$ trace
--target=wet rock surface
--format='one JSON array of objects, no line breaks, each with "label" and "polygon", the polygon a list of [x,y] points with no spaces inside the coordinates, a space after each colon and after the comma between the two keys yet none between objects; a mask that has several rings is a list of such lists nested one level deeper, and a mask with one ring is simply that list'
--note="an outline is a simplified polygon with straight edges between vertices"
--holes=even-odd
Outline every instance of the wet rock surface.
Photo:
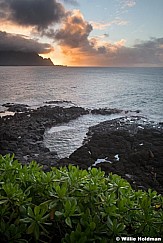
[{"label": "wet rock surface", "polygon": [[17,104],[12,103],[8,103],[1,105],[9,109],[6,110],[13,112],[23,112],[27,111],[29,106],[24,104]]},{"label": "wet rock surface", "polygon": [[93,114],[108,115],[114,114],[118,114],[122,112],[123,111],[115,108],[111,109],[105,108],[98,108],[100,109],[95,109],[91,110],[92,115]]},{"label": "wet rock surface", "polygon": [[150,188],[154,189],[163,194],[163,128],[160,123],[157,125],[148,123],[139,117],[132,117],[131,119],[127,118],[121,118],[101,123],[89,129],[88,136],[84,142],[82,147],[78,148],[75,152],[71,154],[69,158],[61,159],[60,164],[64,165],[70,163],[77,165],[82,168],[99,167],[107,173],[113,172],[121,176],[129,181],[134,189],[141,189],[146,190]]},{"label": "wet rock surface", "polygon": [[52,166],[57,165],[58,157],[56,152],[50,152],[50,150],[44,146],[43,141],[43,136],[46,128],[50,127],[63,122],[67,122],[71,120],[71,119],[75,119],[81,115],[87,114],[89,112],[79,107],[64,108],[60,107],[55,107],[45,106],[39,108],[35,110],[31,110],[21,113],[17,113],[13,116],[8,116],[0,118],[0,154],[4,155],[8,153],[12,154],[13,153],[15,154],[15,158],[24,163],[28,163],[33,160],[35,160],[39,163],[43,165],[45,170],[47,170]]},{"label": "wet rock surface", "polygon": [[71,101],[63,100],[58,100],[60,101],[54,100],[55,101],[51,100],[53,101],[47,101],[44,103],[49,104],[65,104],[63,103],[68,104],[72,104],[72,102]]},{"label": "wet rock surface", "polygon": [[97,109],[92,109],[91,112],[93,114],[108,115],[114,114],[118,114],[122,113],[127,114],[131,112],[131,113],[135,112],[133,113],[139,113],[142,111],[138,110],[134,111],[129,110],[125,110],[125,111],[119,109],[113,108],[101,108]]}]

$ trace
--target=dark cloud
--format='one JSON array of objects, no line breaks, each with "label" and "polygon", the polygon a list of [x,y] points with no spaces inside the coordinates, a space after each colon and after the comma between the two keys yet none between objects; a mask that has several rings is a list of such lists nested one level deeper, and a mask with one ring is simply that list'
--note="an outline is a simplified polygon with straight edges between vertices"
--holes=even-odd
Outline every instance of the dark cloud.
[{"label": "dark cloud", "polygon": [[135,52],[142,62],[147,61],[152,64],[153,63],[160,64],[162,63],[163,65],[163,38],[151,38],[150,40],[142,42],[138,44],[134,45],[134,54]]},{"label": "dark cloud", "polygon": [[106,37],[109,37],[109,35],[110,34],[106,33],[105,32],[104,37],[108,38]]},{"label": "dark cloud", "polygon": [[137,44],[132,47],[126,47],[122,45],[114,44],[107,45],[103,47],[101,45],[97,50],[97,55],[102,53],[104,55],[99,57],[102,65],[112,65],[129,66],[158,65],[163,65],[163,38],[153,38],[149,40],[148,41]]},{"label": "dark cloud", "polygon": [[150,50],[160,49],[161,46],[162,48],[163,42],[163,38],[151,38],[150,40],[145,42],[141,42],[137,44],[134,45],[135,48]]},{"label": "dark cloud", "polygon": [[65,15],[65,10],[62,4],[57,2],[55,1],[57,0],[0,0],[0,18],[3,19],[15,22],[16,23],[23,26],[35,26],[39,29],[43,29],[48,27],[51,24],[60,22]]},{"label": "dark cloud", "polygon": [[40,43],[35,40],[25,38],[25,36],[17,35],[12,34],[0,31],[0,51],[14,51],[31,52],[35,52],[39,54],[43,54],[48,53],[51,51],[52,51],[52,46],[46,43]]},{"label": "dark cloud", "polygon": [[81,48],[81,47],[89,45],[88,37],[90,33],[92,30],[92,26],[86,21],[84,19],[80,11],[76,10],[68,14],[68,16],[62,28],[59,30],[55,32],[55,38],[61,45],[65,45],[70,47],[73,48]]}]

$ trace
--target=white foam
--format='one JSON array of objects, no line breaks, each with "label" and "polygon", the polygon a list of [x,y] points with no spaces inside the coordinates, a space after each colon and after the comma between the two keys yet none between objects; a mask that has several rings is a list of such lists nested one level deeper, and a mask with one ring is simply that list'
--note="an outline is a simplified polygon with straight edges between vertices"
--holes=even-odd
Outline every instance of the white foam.
[{"label": "white foam", "polygon": [[96,166],[98,164],[108,162],[109,163],[113,163],[107,159],[109,158],[104,158],[106,159],[97,159],[93,165],[91,166]]},{"label": "white foam", "polygon": [[138,128],[143,129],[145,128],[141,126],[137,126],[139,127]]},{"label": "white foam", "polygon": [[0,117],[9,116],[14,116],[15,112],[5,111],[1,113],[0,112]]},{"label": "white foam", "polygon": [[119,161],[119,155],[118,154],[113,157],[117,160],[115,161]]}]

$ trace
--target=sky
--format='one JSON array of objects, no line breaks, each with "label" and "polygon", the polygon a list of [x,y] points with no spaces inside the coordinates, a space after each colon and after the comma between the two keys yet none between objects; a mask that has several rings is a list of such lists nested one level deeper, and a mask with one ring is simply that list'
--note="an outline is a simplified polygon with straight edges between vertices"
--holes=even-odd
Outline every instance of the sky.
[{"label": "sky", "polygon": [[0,50],[10,50],[28,52],[36,52],[40,55],[47,58],[51,58],[54,64],[58,65],[79,66],[95,66],[128,67],[163,67],[163,0],[0,0]]}]

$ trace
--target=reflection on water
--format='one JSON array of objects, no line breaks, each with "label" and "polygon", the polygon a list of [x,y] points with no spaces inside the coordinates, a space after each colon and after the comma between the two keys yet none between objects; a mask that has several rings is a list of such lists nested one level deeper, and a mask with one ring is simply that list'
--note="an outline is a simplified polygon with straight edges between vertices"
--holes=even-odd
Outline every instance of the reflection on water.
[{"label": "reflection on water", "polygon": [[69,68],[49,67],[0,67],[0,85],[1,91],[0,104],[10,102],[27,104],[31,106],[35,105],[40,106],[46,101],[55,100],[68,100],[79,106],[90,108],[112,108],[134,110],[141,110],[145,115],[149,116],[153,119],[159,121],[163,120],[163,107],[162,109],[163,98],[162,94],[163,90],[163,68],[90,68]]},{"label": "reflection on water", "polygon": [[104,121],[109,120],[123,116],[122,114],[106,115],[95,115],[90,114],[79,117],[78,119],[68,122],[70,123],[63,124],[60,126],[56,126],[49,129],[45,132],[44,137],[44,142],[45,146],[49,148],[51,151],[55,151],[59,154],[58,155],[60,158],[67,157],[79,147],[82,145],[82,142],[85,137],[89,127],[97,124]]}]

